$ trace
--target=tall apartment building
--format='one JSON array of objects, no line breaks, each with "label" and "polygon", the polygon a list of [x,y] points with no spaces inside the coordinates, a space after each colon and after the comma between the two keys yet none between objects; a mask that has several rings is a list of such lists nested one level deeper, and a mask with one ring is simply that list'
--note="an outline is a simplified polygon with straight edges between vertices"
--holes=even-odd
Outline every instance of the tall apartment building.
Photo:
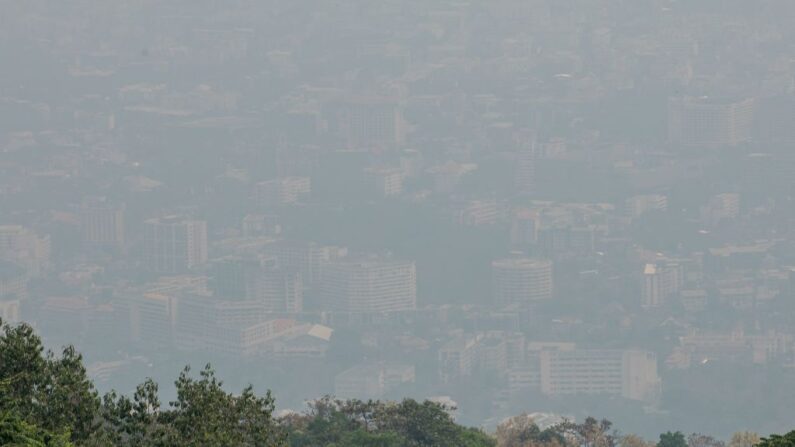
[{"label": "tall apartment building", "polygon": [[161,274],[170,274],[184,272],[207,263],[208,254],[207,233],[207,226],[205,221],[193,220],[173,216],[171,217],[150,219],[144,222],[144,254],[145,268]]},{"label": "tall apartment building", "polygon": [[37,276],[43,273],[49,266],[50,260],[51,244],[49,236],[39,236],[32,230],[20,225],[4,225],[0,227],[0,260],[4,260],[12,262],[22,267],[26,270],[28,276]]},{"label": "tall apartment building", "polygon": [[543,393],[549,395],[599,394],[619,396],[628,399],[654,403],[659,397],[661,390],[661,382],[657,372],[657,360],[655,354],[646,351],[632,350],[549,350],[540,352],[540,386]]},{"label": "tall apartment building", "polygon": [[668,105],[669,139],[672,143],[690,147],[709,147],[734,146],[751,140],[754,118],[754,111],[755,103],[753,99],[748,99],[736,101],[686,97],[670,99]]},{"label": "tall apartment building", "polygon": [[82,206],[80,216],[82,237],[84,244],[94,247],[103,247],[117,249],[123,249],[125,242],[125,225],[124,218],[125,210],[123,206],[115,206],[100,198],[95,198],[84,201]]},{"label": "tall apartment building", "polygon": [[552,261],[546,260],[523,258],[509,258],[492,261],[493,298],[495,303],[501,306],[516,304],[528,304],[540,300],[551,299],[553,292],[553,280]]},{"label": "tall apartment building", "polygon": [[674,262],[668,262],[664,263],[647,263],[644,267],[642,278],[642,306],[648,308],[658,307],[664,304],[668,298],[678,294],[684,284],[684,270],[682,265]]},{"label": "tall apartment building", "polygon": [[416,268],[414,262],[378,259],[365,259],[361,260],[342,260],[328,264],[323,274],[321,289],[323,304],[327,309],[355,313],[386,312],[412,310],[416,308]]}]

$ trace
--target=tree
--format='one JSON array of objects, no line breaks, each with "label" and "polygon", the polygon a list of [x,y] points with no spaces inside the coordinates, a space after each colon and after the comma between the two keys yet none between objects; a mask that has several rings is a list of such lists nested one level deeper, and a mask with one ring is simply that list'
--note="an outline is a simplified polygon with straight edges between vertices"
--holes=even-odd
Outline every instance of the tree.
[{"label": "tree", "polygon": [[657,443],[657,447],[687,447],[687,443],[684,435],[680,432],[671,432],[669,431],[660,435],[659,442]]},{"label": "tree", "polygon": [[572,432],[576,434],[582,446],[587,447],[614,447],[616,442],[616,437],[610,431],[612,423],[605,419],[598,421],[592,417],[587,417],[585,421],[581,424],[570,424],[569,427]]},{"label": "tree", "polygon": [[795,447],[795,431],[791,431],[784,435],[780,435],[774,434],[769,436],[765,438],[761,438],[760,442],[755,446],[760,447]]},{"label": "tree", "polygon": [[14,409],[10,409],[11,379],[0,380],[0,407],[5,407],[6,409],[0,411],[0,445],[7,446],[50,447],[71,447],[68,433],[54,434],[41,429],[21,419]]},{"label": "tree", "polygon": [[101,410],[102,427],[91,436],[91,445],[122,445],[134,447],[143,446],[165,445],[167,440],[176,438],[173,429],[169,423],[171,414],[161,408],[158,396],[158,385],[149,378],[143,383],[138,385],[132,399],[125,396],[120,396],[114,391],[107,393],[103,398]]},{"label": "tree", "polygon": [[733,433],[727,447],[753,447],[757,445],[761,440],[760,436],[757,433],[748,431],[742,431]]},{"label": "tree", "polygon": [[215,377],[214,371],[209,364],[199,373],[199,378],[195,379],[190,376],[190,368],[186,366],[175,383],[177,390],[177,400],[171,403],[170,423],[173,427],[173,433],[169,434],[175,445],[196,446],[225,446],[229,445],[252,446],[279,446],[285,444],[285,437],[273,419],[275,407],[274,400],[269,391],[262,397],[255,396],[251,386],[246,387],[239,395],[227,394],[222,387],[223,383]]},{"label": "tree", "polygon": [[99,400],[92,383],[88,378],[82,361],[82,357],[73,347],[68,346],[63,349],[60,357],[56,357],[50,350],[45,352],[41,340],[29,325],[21,324],[13,327],[0,321],[0,380],[9,383],[5,398],[0,403],[0,410],[12,410],[25,423],[53,433],[71,432],[71,441],[85,441],[94,429],[98,414]]},{"label": "tree", "polygon": [[653,447],[656,445],[652,442],[647,441],[639,436],[634,434],[623,435],[619,440],[619,445],[622,447]]},{"label": "tree", "polygon": [[398,402],[391,402],[348,400],[336,400],[328,396],[311,403],[308,413],[300,415],[289,415],[279,420],[289,433],[290,445],[294,447],[313,446],[380,446],[389,447],[393,445],[405,446],[464,447],[486,447],[495,445],[494,440],[480,430],[465,428],[455,424],[446,407],[429,401],[419,402],[409,399]]},{"label": "tree", "polygon": [[561,446],[565,445],[565,440],[563,435],[557,427],[550,428],[542,431],[535,423],[530,416],[526,414],[522,414],[508,419],[497,427],[496,436],[497,445],[500,447],[516,447],[539,446]]},{"label": "tree", "polygon": [[225,392],[209,364],[204,368],[197,379],[190,376],[187,366],[176,381],[177,399],[164,409],[159,401],[157,384],[149,379],[139,385],[131,398],[112,392],[106,394],[101,401],[87,376],[81,355],[71,346],[65,347],[59,357],[44,349],[40,339],[30,326],[24,324],[12,327],[0,321],[0,445],[69,446],[70,439],[75,445],[91,447],[120,446],[142,447],[159,446],[259,446],[276,447],[285,445],[286,440],[283,431],[273,418],[274,400],[269,391],[263,396],[256,396],[249,386],[236,395]]},{"label": "tree", "polygon": [[58,434],[54,434],[40,428],[23,420],[16,414],[10,411],[0,411],[0,445],[11,447],[70,447],[74,446],[69,442],[69,437],[68,433]]}]

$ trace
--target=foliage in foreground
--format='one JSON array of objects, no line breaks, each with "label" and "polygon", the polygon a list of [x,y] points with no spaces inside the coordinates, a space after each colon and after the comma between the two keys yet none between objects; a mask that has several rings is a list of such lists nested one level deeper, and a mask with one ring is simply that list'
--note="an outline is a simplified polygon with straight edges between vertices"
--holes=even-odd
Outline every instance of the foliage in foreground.
[{"label": "foliage in foreground", "polygon": [[348,400],[342,401],[326,397],[310,404],[310,411],[305,414],[296,414],[283,418],[282,423],[289,433],[290,445],[295,447],[324,446],[381,446],[385,447],[400,446],[479,447],[494,446],[496,442],[483,432],[475,429],[465,428],[456,424],[449,413],[450,409],[439,404],[427,401],[421,403],[414,400],[406,399],[399,403],[391,402]]}]

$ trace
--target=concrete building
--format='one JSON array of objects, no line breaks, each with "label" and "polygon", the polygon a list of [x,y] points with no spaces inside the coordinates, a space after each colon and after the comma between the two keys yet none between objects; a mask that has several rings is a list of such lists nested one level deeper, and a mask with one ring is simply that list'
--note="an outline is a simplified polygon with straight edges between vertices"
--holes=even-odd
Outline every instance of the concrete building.
[{"label": "concrete building", "polygon": [[174,329],[176,324],[177,308],[177,298],[169,294],[152,292],[134,296],[129,300],[130,334],[132,341],[142,346],[155,347],[169,347],[173,345],[174,339]]},{"label": "concrete building", "polygon": [[39,236],[31,229],[18,225],[2,225],[0,228],[0,260],[10,261],[22,267],[26,270],[28,276],[33,277],[38,276],[45,272],[49,267],[50,263],[51,241],[49,236]]},{"label": "concrete building", "polygon": [[269,245],[265,248],[266,253],[275,257],[280,268],[291,271],[295,270],[300,273],[303,283],[307,287],[311,287],[320,281],[326,266],[330,263],[347,257],[348,249],[343,247],[321,245],[313,242],[295,241],[289,241],[285,240]]},{"label": "concrete building", "polygon": [[274,258],[252,259],[231,256],[213,261],[211,266],[212,286],[214,295],[226,300],[239,301],[253,301],[262,303],[266,312],[286,312],[290,313],[301,312],[303,308],[303,282],[299,271],[277,268]]},{"label": "concrete building", "polygon": [[346,312],[359,313],[404,311],[416,309],[417,288],[416,283],[416,268],[414,262],[382,259],[361,259],[359,260],[342,260],[328,264],[323,274],[321,293],[324,308]]},{"label": "concrete building", "polygon": [[397,196],[401,194],[403,190],[403,170],[396,168],[368,168],[364,171],[369,179],[376,197],[388,197]]},{"label": "concrete building", "polygon": [[144,222],[144,266],[151,271],[163,274],[181,273],[203,265],[207,262],[208,255],[207,234],[207,226],[205,221],[184,219],[176,216],[171,217],[150,219]]},{"label": "concrete building", "polygon": [[330,341],[333,335],[333,329],[323,325],[307,323],[295,325],[279,333],[273,337],[263,346],[262,351],[263,355],[270,357],[282,359],[312,359],[323,358],[328,350]]},{"label": "concrete building", "polygon": [[467,202],[455,210],[455,220],[458,225],[478,227],[476,226],[492,225],[496,224],[500,215],[500,210],[497,201],[492,199],[486,200],[472,200]]},{"label": "concrete building", "polygon": [[466,377],[471,376],[475,369],[477,360],[477,354],[479,339],[475,336],[468,336],[464,335],[456,338],[445,344],[438,352],[438,369],[439,377],[442,383],[455,383]]},{"label": "concrete building", "polygon": [[125,210],[123,206],[115,206],[109,203],[103,198],[92,198],[85,201],[82,206],[80,215],[81,219],[81,231],[84,244],[90,247],[96,247],[109,248],[120,250],[124,248],[125,240],[125,222],[124,220]]},{"label": "concrete building", "polygon": [[665,362],[669,367],[682,368],[687,368],[694,364],[701,364],[713,361],[733,362],[763,365],[778,358],[790,354],[793,350],[795,340],[792,335],[770,331],[758,334],[747,334],[742,331],[720,332],[711,332],[692,330],[687,334],[679,338],[680,343]]},{"label": "concrete building", "polygon": [[661,383],[657,371],[657,358],[652,352],[633,350],[578,350],[549,350],[540,352],[540,385],[542,393],[550,395],[602,394],[618,396],[628,399],[654,403],[659,397],[661,392]]},{"label": "concrete building", "polygon": [[552,298],[553,290],[552,261],[526,258],[508,258],[492,261],[493,301],[500,306],[515,304],[524,305],[538,301]]},{"label": "concrete building", "polygon": [[705,206],[700,208],[702,223],[709,226],[713,226],[723,221],[730,221],[735,219],[739,216],[740,208],[740,198],[739,194],[733,193],[724,193],[713,196]]},{"label": "concrete building", "polygon": [[642,306],[648,308],[658,307],[662,305],[670,298],[678,294],[684,284],[684,270],[681,264],[670,262],[664,263],[647,263],[644,267],[642,278]]},{"label": "concrete building", "polygon": [[625,209],[626,215],[632,218],[636,218],[650,211],[666,211],[668,202],[667,197],[659,194],[636,195],[625,201]]},{"label": "concrete building", "polygon": [[541,220],[538,213],[527,209],[518,209],[514,215],[511,224],[510,237],[511,243],[514,247],[523,248],[530,246],[537,243],[539,230],[541,226]]},{"label": "concrete building", "polygon": [[669,136],[671,143],[689,147],[709,147],[734,146],[751,140],[754,117],[755,103],[753,99],[737,100],[719,100],[708,98],[700,98],[686,97],[670,99],[668,104]]},{"label": "concrete building", "polygon": [[381,150],[399,148],[405,141],[405,125],[402,110],[397,101],[387,98],[367,98],[354,98],[337,104],[334,110],[335,120],[332,124],[344,141],[348,150]]},{"label": "concrete building", "polygon": [[405,383],[414,383],[416,376],[414,366],[410,365],[390,363],[368,363],[355,366],[336,375],[334,381],[334,392],[336,397],[347,399],[383,399],[388,392]]}]

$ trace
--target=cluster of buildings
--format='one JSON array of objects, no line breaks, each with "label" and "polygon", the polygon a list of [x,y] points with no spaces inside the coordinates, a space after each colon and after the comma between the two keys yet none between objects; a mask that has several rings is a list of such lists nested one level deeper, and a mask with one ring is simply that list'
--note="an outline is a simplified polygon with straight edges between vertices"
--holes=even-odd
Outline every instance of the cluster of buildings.
[{"label": "cluster of buildings", "polygon": [[782,370],[794,386],[795,214],[791,196],[795,183],[795,85],[788,1],[772,0],[775,16],[734,2],[720,9],[669,0],[576,1],[567,7],[554,0],[502,0],[490,2],[336,2],[303,9],[286,2],[231,2],[220,15],[215,4],[139,2],[107,5],[95,0],[49,12],[21,1],[0,18],[0,34],[20,43],[0,81],[0,319],[34,324],[50,346],[77,343],[101,382],[130,365],[151,365],[150,375],[170,380],[170,364],[205,358],[230,367],[243,380],[271,388],[288,407],[327,393],[354,398],[445,397],[462,403],[457,414],[468,424],[603,397],[654,414],[688,415],[693,405],[664,399],[671,379],[681,389],[707,367],[721,374]]}]

